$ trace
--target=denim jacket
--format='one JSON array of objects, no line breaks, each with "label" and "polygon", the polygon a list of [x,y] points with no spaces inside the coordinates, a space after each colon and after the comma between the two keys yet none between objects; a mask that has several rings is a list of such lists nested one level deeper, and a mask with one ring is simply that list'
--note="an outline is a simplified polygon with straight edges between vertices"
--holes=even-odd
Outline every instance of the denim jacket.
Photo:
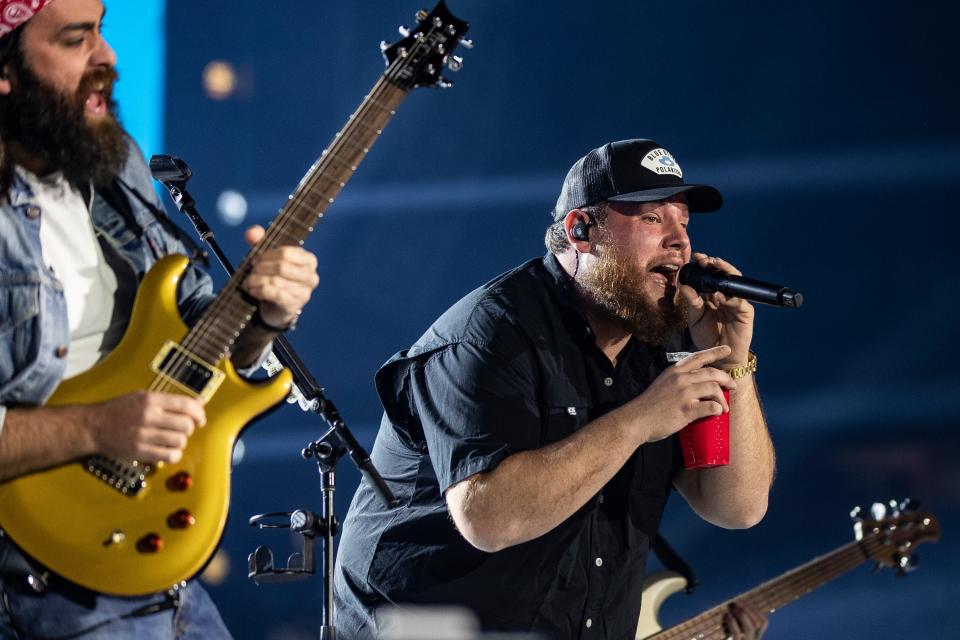
[{"label": "denim jacket", "polygon": [[[40,239],[40,226],[43,215],[29,186],[19,175],[15,175],[6,200],[0,204],[0,430],[8,406],[34,406],[43,404],[51,395],[63,377],[66,363],[61,347],[69,347],[69,331],[66,304],[61,284],[43,260]],[[123,188],[134,217],[143,230],[142,237],[129,227],[122,216],[98,194],[94,194],[91,211],[93,225],[130,266],[139,281],[150,267],[163,256],[174,253],[186,253],[182,244],[168,233],[147,206]],[[185,321],[189,324],[196,320],[213,297],[211,280],[208,275],[192,266],[183,276],[178,291],[178,306]],[[150,174],[140,151],[131,140],[129,158],[117,178],[159,209],[160,203],[152,188]]]}]

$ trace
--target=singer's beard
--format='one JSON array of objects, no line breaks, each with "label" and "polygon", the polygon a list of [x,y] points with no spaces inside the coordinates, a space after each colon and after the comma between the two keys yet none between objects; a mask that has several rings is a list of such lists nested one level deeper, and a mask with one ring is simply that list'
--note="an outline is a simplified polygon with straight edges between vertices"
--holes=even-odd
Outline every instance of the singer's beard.
[{"label": "singer's beard", "polygon": [[577,279],[583,291],[587,293],[596,308],[607,315],[608,319],[618,324],[641,340],[655,345],[664,346],[687,327],[686,312],[676,286],[667,285],[663,297],[655,298],[651,292],[663,289],[653,279],[650,272],[642,270],[634,257],[628,257],[624,250],[607,239],[601,231],[600,238],[593,243],[593,253],[596,258],[591,268],[581,271],[581,277]]}]

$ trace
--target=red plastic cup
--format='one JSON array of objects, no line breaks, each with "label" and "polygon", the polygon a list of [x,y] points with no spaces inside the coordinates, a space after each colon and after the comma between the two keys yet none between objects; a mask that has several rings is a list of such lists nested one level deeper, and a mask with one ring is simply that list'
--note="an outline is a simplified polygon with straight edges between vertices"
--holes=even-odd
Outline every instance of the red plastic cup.
[{"label": "red plastic cup", "polygon": [[[705,417],[692,422],[680,430],[679,435],[685,466],[688,470],[721,466],[729,463],[729,411],[718,415]],[[729,390],[724,389],[723,393],[729,407]]]}]

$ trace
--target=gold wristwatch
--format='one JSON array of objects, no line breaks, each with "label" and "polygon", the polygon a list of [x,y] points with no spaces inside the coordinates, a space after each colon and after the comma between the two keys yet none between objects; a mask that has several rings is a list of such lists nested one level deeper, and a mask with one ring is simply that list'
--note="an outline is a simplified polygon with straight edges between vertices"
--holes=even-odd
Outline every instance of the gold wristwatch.
[{"label": "gold wristwatch", "polygon": [[745,364],[723,370],[727,373],[735,380],[757,372],[757,357],[755,353],[749,350],[748,360]]}]

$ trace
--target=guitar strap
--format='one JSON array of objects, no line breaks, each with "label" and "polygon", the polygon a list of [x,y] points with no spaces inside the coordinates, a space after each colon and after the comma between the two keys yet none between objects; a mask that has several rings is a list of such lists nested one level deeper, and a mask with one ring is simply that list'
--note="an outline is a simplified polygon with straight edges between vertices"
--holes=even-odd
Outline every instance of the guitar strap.
[{"label": "guitar strap", "polygon": [[143,228],[136,219],[126,193],[131,195],[147,208],[168,234],[179,240],[188,251],[191,262],[201,262],[205,267],[209,267],[208,254],[185,232],[171,221],[164,211],[151,202],[134,188],[119,178],[114,178],[110,185],[98,189],[98,193],[124,220],[127,225],[140,239],[143,235]]},{"label": "guitar strap", "polygon": [[662,535],[658,533],[653,542],[652,548],[656,556],[667,569],[680,574],[686,581],[685,591],[688,595],[693,593],[698,584],[698,580],[692,568],[676,551],[667,541]]}]

